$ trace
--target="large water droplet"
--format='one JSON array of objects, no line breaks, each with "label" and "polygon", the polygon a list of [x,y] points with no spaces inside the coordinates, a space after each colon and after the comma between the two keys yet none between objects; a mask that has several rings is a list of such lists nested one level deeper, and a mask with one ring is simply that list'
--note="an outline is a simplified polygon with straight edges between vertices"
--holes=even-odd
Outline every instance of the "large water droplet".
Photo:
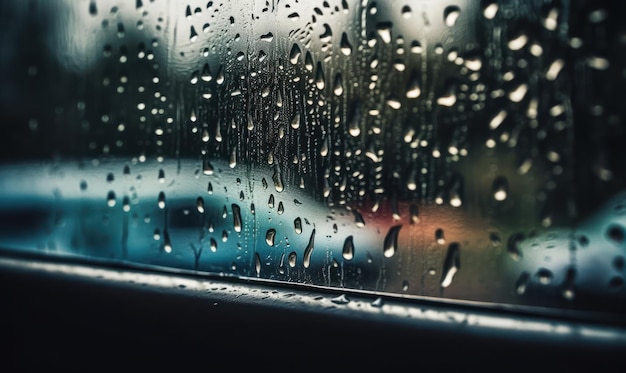
[{"label": "large water droplet", "polygon": [[388,258],[393,257],[398,247],[398,240],[399,232],[403,225],[396,225],[391,227],[386,235],[384,240],[383,251],[384,256]]},{"label": "large water droplet", "polygon": [[299,235],[300,234],[302,233],[302,222],[300,217],[296,217],[294,221],[294,225],[295,233]]},{"label": "large water droplet", "polygon": [[198,197],[196,201],[196,208],[198,212],[198,213],[203,214],[205,211],[204,203],[204,199],[202,197]]},{"label": "large water droplet", "polygon": [[458,6],[453,5],[446,7],[444,10],[444,22],[446,26],[451,27],[455,25],[459,16],[460,16],[460,9]]},{"label": "large water droplet", "polygon": [[270,229],[268,230],[267,230],[265,238],[267,245],[272,246],[274,246],[275,242],[276,230],[274,229]]},{"label": "large water droplet", "polygon": [[509,237],[507,245],[507,249],[512,258],[516,261],[522,260],[523,255],[521,248],[521,243],[524,238],[523,234],[519,233],[515,233]]},{"label": "large water droplet", "polygon": [[231,206],[233,217],[233,227],[234,231],[238,233],[241,232],[242,228],[242,223],[241,212],[240,207],[236,204],[232,204]]},{"label": "large water droplet", "polygon": [[313,229],[309,239],[309,241],[304,251],[303,258],[303,262],[304,268],[309,268],[312,254],[314,249],[314,242],[316,229]]},{"label": "large water droplet", "polygon": [[444,262],[442,270],[441,287],[444,288],[448,287],[452,282],[453,278],[460,268],[460,247],[458,243],[451,243],[448,248],[446,256]]},{"label": "large water droplet", "polygon": [[342,254],[344,259],[347,260],[351,260],[354,256],[354,249],[353,236],[348,236],[345,240],[344,242]]},{"label": "large water droplet", "polygon": [[352,46],[347,36],[346,32],[343,32],[342,35],[340,45],[340,49],[343,54],[347,56],[349,56],[352,52]]}]

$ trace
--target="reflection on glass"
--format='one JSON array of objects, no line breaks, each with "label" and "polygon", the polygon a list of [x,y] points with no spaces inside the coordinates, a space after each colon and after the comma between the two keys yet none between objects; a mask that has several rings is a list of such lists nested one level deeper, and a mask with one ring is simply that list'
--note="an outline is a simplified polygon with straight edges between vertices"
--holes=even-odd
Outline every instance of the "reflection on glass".
[{"label": "reflection on glass", "polygon": [[488,1],[278,1],[58,1],[3,1],[0,109],[4,128],[0,150],[0,244],[3,250],[91,258],[238,277],[253,278],[401,295],[575,309],[624,312],[626,213],[623,110],[621,97],[626,41],[619,10],[586,2],[552,1],[528,4]]}]

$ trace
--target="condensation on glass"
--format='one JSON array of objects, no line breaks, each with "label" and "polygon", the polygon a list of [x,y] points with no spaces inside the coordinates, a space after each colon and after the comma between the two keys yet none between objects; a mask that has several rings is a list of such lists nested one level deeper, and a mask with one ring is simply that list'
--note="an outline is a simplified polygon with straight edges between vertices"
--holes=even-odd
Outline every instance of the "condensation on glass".
[{"label": "condensation on glass", "polygon": [[16,1],[1,2],[0,97],[2,127],[0,154],[0,244],[3,251],[36,253],[58,257],[79,257],[242,278],[271,280],[410,297],[427,297],[529,306],[625,312],[626,222],[626,137],[624,96],[626,28],[618,1],[352,1],[234,1],[98,0]]}]

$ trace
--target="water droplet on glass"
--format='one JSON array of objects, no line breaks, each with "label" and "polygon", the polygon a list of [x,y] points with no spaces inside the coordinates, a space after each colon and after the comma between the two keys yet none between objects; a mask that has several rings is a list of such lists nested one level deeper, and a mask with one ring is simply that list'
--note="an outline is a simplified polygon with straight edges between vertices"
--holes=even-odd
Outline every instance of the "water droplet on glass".
[{"label": "water droplet on glass", "polygon": [[435,231],[435,237],[437,244],[441,245],[445,244],[444,232],[443,229],[439,228]]},{"label": "water droplet on glass", "polygon": [[352,210],[355,220],[355,225],[360,228],[364,227],[365,226],[365,222],[363,217],[361,213],[355,209]]},{"label": "water droplet on glass", "polygon": [[387,258],[393,257],[398,247],[398,240],[399,232],[403,225],[396,225],[391,227],[386,235],[384,240],[383,251],[384,256]]},{"label": "water droplet on glass", "polygon": [[233,217],[233,227],[234,231],[238,233],[241,232],[242,228],[242,223],[241,212],[240,207],[236,204],[232,204],[231,206]]},{"label": "water droplet on glass", "polygon": [[309,239],[309,241],[304,251],[303,258],[303,262],[304,268],[309,268],[312,254],[314,249],[314,242],[316,229],[313,229]]},{"label": "water droplet on glass", "polygon": [[261,261],[260,257],[258,253],[256,253],[254,254],[255,262],[255,272],[258,278],[260,276],[261,266]]},{"label": "water droplet on glass", "polygon": [[297,262],[297,255],[295,252],[291,252],[288,256],[288,263],[289,267],[293,268],[296,266]]},{"label": "water droplet on glass", "polygon": [[545,285],[546,285],[550,284],[553,278],[553,275],[551,271],[545,268],[541,268],[536,272],[536,277],[540,284]]},{"label": "water droplet on glass", "polygon": [[275,241],[276,231],[275,229],[270,229],[268,230],[267,230],[265,238],[267,245],[272,246],[274,246]]},{"label": "water droplet on glass", "polygon": [[451,243],[448,248],[446,256],[444,262],[442,270],[441,287],[444,288],[448,287],[452,282],[453,278],[460,268],[460,247],[458,243]]},{"label": "water droplet on glass", "polygon": [[499,177],[494,180],[492,187],[492,190],[493,196],[496,201],[503,201],[507,198],[508,194],[508,181],[503,177]]},{"label": "water droplet on glass", "polygon": [[214,171],[214,169],[212,165],[208,159],[204,159],[206,160],[203,160],[203,165],[202,170],[204,175],[213,175]]},{"label": "water droplet on glass", "polygon": [[107,197],[107,205],[110,207],[114,207],[116,203],[116,196],[114,191],[109,191]]},{"label": "water droplet on glass", "polygon": [[341,96],[343,93],[343,88],[342,75],[341,73],[337,73],[335,76],[333,89],[333,93],[337,96]]},{"label": "water droplet on glass", "polygon": [[165,198],[165,193],[162,191],[161,191],[158,196],[157,204],[160,209],[164,209],[166,205],[165,202],[166,196]]},{"label": "water droplet on glass", "polygon": [[301,54],[301,50],[299,46],[298,45],[294,43],[290,52],[289,57],[289,61],[294,65],[298,63],[299,58]]},{"label": "water droplet on glass", "polygon": [[354,249],[353,236],[348,236],[345,240],[342,253],[345,260],[351,260],[354,256]]},{"label": "water droplet on glass", "polygon": [[171,253],[172,249],[172,245],[170,239],[169,233],[167,229],[166,228],[163,232],[163,240],[164,240],[163,244],[163,248],[166,253]]},{"label": "water droplet on glass", "polygon": [[204,205],[204,201],[202,197],[198,197],[196,201],[196,211],[197,209],[198,213],[203,214],[205,211]]},{"label": "water droplet on glass", "polygon": [[507,249],[511,257],[516,261],[522,260],[523,255],[521,249],[521,243],[524,237],[521,233],[515,233],[510,236],[507,245]]},{"label": "water droplet on glass", "polygon": [[392,23],[388,22],[381,22],[377,24],[376,29],[377,32],[382,41],[386,44],[390,43],[392,39],[391,31],[392,27]]},{"label": "water droplet on glass", "polygon": [[493,19],[496,15],[498,11],[498,4],[496,1],[489,3],[484,6],[483,12],[483,16],[487,19]]},{"label": "water droplet on glass", "polygon": [[319,90],[323,90],[325,86],[325,80],[323,68],[321,62],[318,61],[317,66],[315,80],[315,84],[316,86]]},{"label": "water droplet on glass", "polygon": [[521,295],[523,295],[526,291],[530,278],[530,274],[525,271],[520,274],[520,275],[515,284],[515,290],[516,294]]},{"label": "water droplet on glass", "polygon": [[453,6],[449,6],[444,9],[444,22],[446,26],[451,27],[455,25],[460,14],[460,8],[457,6],[451,5]]},{"label": "water droplet on glass", "polygon": [[340,49],[341,51],[344,55],[349,56],[352,52],[352,47],[351,43],[350,43],[347,35],[345,31],[344,33],[343,31],[340,44]]}]

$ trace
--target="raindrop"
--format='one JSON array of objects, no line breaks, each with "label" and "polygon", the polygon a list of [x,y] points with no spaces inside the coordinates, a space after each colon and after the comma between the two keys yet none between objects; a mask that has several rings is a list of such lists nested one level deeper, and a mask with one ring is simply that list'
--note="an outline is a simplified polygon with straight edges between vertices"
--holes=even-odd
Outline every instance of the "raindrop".
[{"label": "raindrop", "polygon": [[576,277],[576,271],[574,267],[570,267],[566,273],[564,281],[563,281],[561,293],[564,298],[568,300],[571,300],[575,298],[575,294],[574,285]]},{"label": "raindrop", "polygon": [[303,258],[303,262],[304,268],[309,268],[310,264],[312,253],[314,249],[314,241],[316,229],[313,229],[307,245],[304,251]]},{"label": "raindrop", "polygon": [[355,209],[352,210],[355,220],[355,225],[360,228],[364,227],[365,226],[365,222],[363,217],[362,214]]},{"label": "raindrop", "polygon": [[623,244],[626,237],[626,232],[623,226],[617,224],[613,224],[608,227],[608,228],[606,232],[608,239],[617,245],[621,245]]},{"label": "raindrop", "polygon": [[344,242],[343,249],[342,253],[345,260],[351,260],[354,256],[354,249],[353,236],[348,236],[345,240]]},{"label": "raindrop", "polygon": [[290,52],[289,59],[290,63],[295,65],[296,64],[298,63],[299,58],[301,54],[301,50],[299,46],[298,45],[294,43]]},{"label": "raindrop", "polygon": [[208,63],[205,63],[203,69],[202,68],[201,78],[203,81],[208,82],[212,80],[212,77],[209,65]]},{"label": "raindrop", "polygon": [[274,172],[272,178],[274,185],[276,191],[280,193],[284,190],[284,184],[282,178],[282,173],[281,173],[279,168],[278,167],[274,167]]},{"label": "raindrop", "polygon": [[305,55],[305,67],[308,71],[312,71],[314,66],[313,59],[311,54],[308,50],[307,53]]},{"label": "raindrop", "polygon": [[291,252],[288,256],[288,265],[292,268],[294,268],[296,265],[297,259],[297,255],[295,252]]},{"label": "raindrop", "polygon": [[270,194],[269,198],[268,199],[268,207],[271,209],[275,207],[275,198],[273,194]]},{"label": "raindrop", "polygon": [[274,229],[270,229],[268,230],[267,230],[265,238],[267,245],[272,246],[274,246],[275,242],[276,230]]},{"label": "raindrop", "polygon": [[116,196],[114,192],[115,191],[109,191],[107,197],[107,205],[110,207],[114,207],[116,203]]},{"label": "raindrop", "polygon": [[195,29],[193,25],[192,25],[190,29],[190,35],[189,39],[192,43],[196,41],[198,38],[198,34]]},{"label": "raindrop", "polygon": [[238,233],[241,232],[242,228],[242,221],[240,207],[236,204],[232,204],[231,207],[233,215],[233,225],[234,231]]},{"label": "raindrop", "polygon": [[435,231],[435,237],[437,244],[441,245],[445,244],[444,232],[443,229],[439,228]]},{"label": "raindrop", "polygon": [[317,65],[317,69],[315,79],[315,84],[316,86],[319,90],[323,90],[325,86],[325,80],[324,73],[322,65],[320,61],[318,61]]},{"label": "raindrop", "polygon": [[510,236],[508,240],[507,247],[508,252],[515,261],[522,260],[523,254],[520,247],[521,243],[524,238],[523,234],[519,233],[515,233]]},{"label": "raindrop", "polygon": [[339,72],[335,75],[333,91],[336,96],[341,96],[343,92],[342,74]]},{"label": "raindrop", "polygon": [[460,8],[457,6],[451,5],[453,6],[449,6],[444,9],[444,22],[446,26],[451,27],[455,25],[460,14]]},{"label": "raindrop", "polygon": [[196,201],[196,208],[199,214],[204,214],[205,210],[204,201],[202,197],[198,197]]},{"label": "raindrop", "polygon": [[163,169],[159,169],[158,174],[158,182],[160,183],[164,183],[165,181],[165,174]]},{"label": "raindrop", "polygon": [[406,96],[408,98],[418,98],[421,94],[421,90],[419,80],[419,74],[417,69],[414,69],[412,72],[407,85]]},{"label": "raindrop", "polygon": [[516,294],[521,295],[522,295],[526,292],[529,282],[530,278],[530,274],[525,271],[520,274],[515,284],[515,290]]},{"label": "raindrop", "polygon": [[210,238],[210,249],[212,252],[216,252],[217,250],[217,242],[214,238]]},{"label": "raindrop", "polygon": [[297,217],[294,221],[294,225],[295,233],[299,235],[300,234],[302,233],[302,222],[300,217]]},{"label": "raindrop", "polygon": [[493,19],[496,15],[498,11],[498,3],[494,1],[494,2],[489,3],[484,7],[483,12],[483,16],[487,19]]},{"label": "raindrop", "polygon": [[130,211],[130,201],[128,196],[124,196],[123,199],[122,205],[123,209],[123,211],[127,212]]},{"label": "raindrop", "polygon": [[556,79],[561,71],[564,65],[564,61],[561,59],[555,59],[549,67],[546,73],[546,79],[551,81]]},{"label": "raindrop", "polygon": [[233,148],[231,152],[229,162],[229,166],[231,169],[236,167],[237,161],[236,148]]},{"label": "raindrop", "polygon": [[508,114],[507,110],[502,109],[504,110],[499,111],[491,120],[489,124],[490,129],[493,130],[497,129],[503,122],[507,116]]},{"label": "raindrop", "polygon": [[390,43],[392,39],[391,32],[392,27],[392,23],[388,22],[381,22],[376,25],[376,29],[379,36],[384,43],[388,44]]},{"label": "raindrop", "polygon": [[271,42],[273,39],[273,34],[272,32],[268,32],[268,33],[261,35],[260,39],[262,40],[260,41]]},{"label": "raindrop", "polygon": [[164,209],[166,204],[165,203],[165,193],[162,191],[161,191],[158,196],[158,200],[157,204],[160,209]]},{"label": "raindrop", "polygon": [[343,32],[342,35],[341,39],[340,48],[341,51],[344,55],[349,56],[352,52],[352,46],[347,36],[346,32]]},{"label": "raindrop", "polygon": [[398,247],[398,240],[399,232],[403,225],[395,225],[390,228],[384,240],[383,252],[384,256],[388,258],[393,257]]},{"label": "raindrop", "polygon": [[166,253],[171,253],[172,249],[172,245],[171,243],[169,234],[167,229],[166,228],[163,232],[163,236],[164,242],[163,248]]},{"label": "raindrop", "polygon": [[528,86],[526,83],[522,83],[513,90],[509,92],[508,96],[511,101],[514,102],[521,102],[524,98],[528,90]]},{"label": "raindrop", "polygon": [[493,196],[496,201],[503,201],[507,198],[508,194],[508,181],[503,177],[499,177],[494,180],[492,187]]},{"label": "raindrop", "polygon": [[551,271],[545,268],[541,268],[536,272],[536,277],[540,284],[547,285],[552,281],[553,277],[553,275]]},{"label": "raindrop", "polygon": [[411,10],[410,6],[406,5],[402,7],[401,11],[402,17],[406,19],[410,18],[412,14],[412,10]]},{"label": "raindrop", "polygon": [[441,287],[444,288],[448,287],[452,282],[453,278],[460,268],[460,247],[458,243],[451,243],[448,248],[446,256],[444,262],[442,270]]},{"label": "raindrop", "polygon": [[320,35],[320,40],[325,43],[330,41],[332,37],[332,30],[331,28],[327,23],[323,24],[324,30],[323,34]]},{"label": "raindrop", "polygon": [[280,201],[278,205],[277,211],[278,215],[282,215],[284,212],[284,206],[282,201]]},{"label": "raindrop", "polygon": [[260,276],[261,266],[261,261],[260,257],[258,253],[255,253],[254,258],[255,256],[255,270],[257,277]]},{"label": "raindrop", "polygon": [[214,169],[212,165],[208,159],[205,159],[203,162],[203,174],[206,175],[213,175],[214,171]]},{"label": "raindrop", "polygon": [[300,126],[300,114],[297,112],[296,112],[293,117],[290,123],[290,124],[293,129],[298,129]]},{"label": "raindrop", "polygon": [[89,14],[93,16],[96,16],[98,12],[97,7],[96,0],[90,0],[89,7]]}]

